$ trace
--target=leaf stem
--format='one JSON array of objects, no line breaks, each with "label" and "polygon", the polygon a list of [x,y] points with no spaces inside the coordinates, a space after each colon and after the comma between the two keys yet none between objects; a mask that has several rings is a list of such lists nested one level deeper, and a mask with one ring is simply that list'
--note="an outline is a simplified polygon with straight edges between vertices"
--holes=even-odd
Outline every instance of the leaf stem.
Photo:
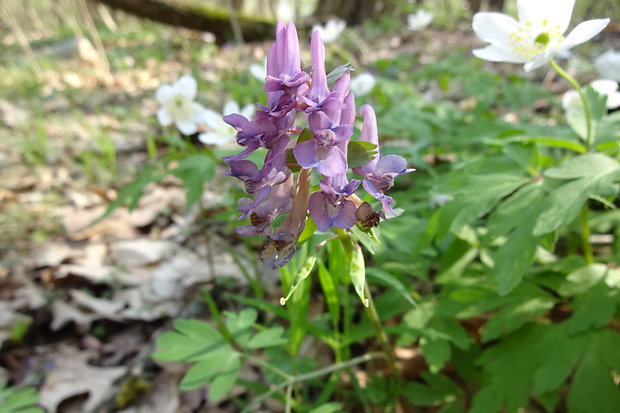
[{"label": "leaf stem", "polygon": [[585,143],[587,151],[589,152],[592,141],[592,124],[591,109],[586,96],[579,83],[569,74],[563,69],[552,59],[550,62],[551,67],[573,87],[578,93],[582,102],[584,109],[584,113],[586,120],[586,136]]},{"label": "leaf stem", "polygon": [[586,264],[591,264],[594,262],[592,248],[589,240],[590,236],[589,219],[589,209],[587,201],[580,213],[581,228],[582,248],[584,257]]},{"label": "leaf stem", "polygon": [[313,372],[293,377],[282,382],[274,386],[272,389],[256,398],[252,401],[243,409],[241,413],[251,412],[253,408],[272,395],[282,389],[297,383],[303,382],[309,380],[363,363],[367,362],[373,359],[382,358],[386,356],[382,353],[374,352],[376,353],[368,353],[345,362],[333,364],[322,369],[317,370]]}]

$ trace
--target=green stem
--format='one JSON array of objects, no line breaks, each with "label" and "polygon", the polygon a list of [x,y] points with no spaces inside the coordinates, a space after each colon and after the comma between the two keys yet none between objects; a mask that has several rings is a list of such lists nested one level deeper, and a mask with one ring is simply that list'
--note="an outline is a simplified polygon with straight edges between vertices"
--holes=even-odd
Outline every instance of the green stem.
[{"label": "green stem", "polygon": [[579,83],[569,74],[564,70],[552,59],[550,62],[551,67],[562,77],[578,92],[582,102],[584,108],[584,112],[586,120],[586,137],[585,142],[587,151],[590,151],[590,146],[592,142],[592,124],[591,109],[586,96]]},{"label": "green stem", "polygon": [[309,373],[293,377],[278,384],[267,392],[256,398],[243,409],[241,413],[251,412],[253,408],[268,398],[273,394],[288,386],[309,380],[363,363],[367,362],[373,359],[382,358],[386,356],[382,353],[368,353],[352,359],[346,362],[334,364],[319,370]]},{"label": "green stem", "polygon": [[216,322],[218,329],[224,338],[229,344],[234,345],[234,339],[232,335],[224,323],[221,314],[213,297],[209,290],[205,289],[202,294],[202,295],[208,306],[212,315]]},{"label": "green stem", "polygon": [[582,209],[580,214],[581,228],[582,247],[584,258],[587,264],[591,264],[594,262],[592,248],[589,240],[590,236],[589,219],[589,208],[587,202]]},{"label": "green stem", "polygon": [[272,371],[275,373],[288,380],[295,377],[261,359],[250,354],[244,353],[240,353],[241,357],[245,358],[250,361],[256,365]]},{"label": "green stem", "polygon": [[394,375],[398,374],[395,355],[389,343],[388,337],[380,321],[377,310],[372,297],[368,283],[365,280],[365,296],[368,301],[368,307],[366,307],[366,312],[376,333],[378,339],[383,351],[385,354],[389,367]]}]

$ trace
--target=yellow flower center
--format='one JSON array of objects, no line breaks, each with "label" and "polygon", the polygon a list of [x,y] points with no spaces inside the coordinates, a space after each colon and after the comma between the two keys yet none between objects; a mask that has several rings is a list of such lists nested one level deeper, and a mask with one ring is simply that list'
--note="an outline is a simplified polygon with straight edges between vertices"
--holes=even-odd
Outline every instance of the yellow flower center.
[{"label": "yellow flower center", "polygon": [[560,43],[564,38],[560,26],[550,24],[547,18],[540,21],[529,21],[520,25],[518,29],[509,35],[513,49],[513,53],[527,59],[532,59],[549,48]]}]

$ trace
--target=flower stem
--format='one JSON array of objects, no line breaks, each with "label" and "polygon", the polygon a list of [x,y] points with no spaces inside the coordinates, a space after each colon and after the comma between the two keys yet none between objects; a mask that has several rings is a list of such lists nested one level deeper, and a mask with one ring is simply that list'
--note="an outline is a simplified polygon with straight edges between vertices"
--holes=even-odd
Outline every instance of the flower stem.
[{"label": "flower stem", "polygon": [[590,146],[592,142],[592,122],[591,109],[586,96],[578,82],[569,74],[564,70],[552,59],[550,62],[551,67],[573,87],[578,93],[582,102],[584,108],[584,112],[586,120],[586,140],[585,138],[586,150],[588,151],[590,150]]},{"label": "flower stem", "polygon": [[242,411],[242,413],[253,411],[253,408],[268,398],[273,394],[282,389],[294,385],[292,384],[303,382],[312,379],[360,364],[367,362],[373,359],[381,358],[385,356],[383,353],[368,353],[345,362],[337,363],[315,371],[310,373],[292,377],[280,383],[273,387],[267,392],[261,395],[248,404]]},{"label": "flower stem", "polygon": [[592,248],[589,240],[590,236],[589,219],[589,209],[587,201],[580,213],[581,228],[582,248],[584,257],[586,264],[591,264],[594,262]]},{"label": "flower stem", "polygon": [[372,297],[368,283],[365,280],[365,296],[368,301],[368,307],[366,307],[366,312],[376,333],[378,339],[384,353],[390,369],[394,375],[398,374],[395,355],[389,343],[388,337],[380,321],[377,310]]}]

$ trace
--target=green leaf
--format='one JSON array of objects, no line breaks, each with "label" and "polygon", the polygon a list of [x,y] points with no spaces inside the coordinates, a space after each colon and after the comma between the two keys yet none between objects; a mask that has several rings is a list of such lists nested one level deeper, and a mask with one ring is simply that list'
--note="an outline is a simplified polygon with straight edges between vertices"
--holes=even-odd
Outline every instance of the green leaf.
[{"label": "green leaf", "polygon": [[609,267],[606,265],[598,263],[594,263],[578,269],[572,272],[566,276],[566,281],[559,286],[558,291],[562,296],[568,296],[579,295],[584,293],[602,280],[609,271]]},{"label": "green leaf", "polygon": [[587,293],[578,297],[573,304],[575,310],[568,322],[570,332],[574,334],[590,329],[604,326],[613,318],[620,303],[620,297],[617,292],[609,289],[603,282],[600,282],[589,289]]},{"label": "green leaf", "polygon": [[44,413],[44,410],[36,405],[39,398],[38,394],[35,388],[29,387],[21,388],[5,387],[6,383],[0,381],[0,413]]},{"label": "green leaf", "polygon": [[508,334],[522,326],[533,318],[544,313],[552,307],[554,303],[551,299],[538,298],[534,298],[529,300],[521,302],[508,306],[497,313],[485,324],[482,335],[482,341],[487,342],[498,338],[502,335]]},{"label": "green leaf", "polygon": [[309,276],[313,269],[317,259],[317,255],[313,253],[305,259],[306,260],[302,266],[297,272],[293,280],[290,288],[286,296],[280,299],[280,304],[285,305],[295,291],[304,280]]},{"label": "green leaf", "polygon": [[377,149],[377,145],[369,142],[357,140],[350,140],[347,149],[347,160],[349,168],[355,168],[363,165],[375,158],[378,152]]},{"label": "green leaf", "polygon": [[213,178],[215,171],[215,161],[209,156],[205,154],[194,154],[185,158],[180,161],[178,167],[170,172],[183,181],[183,186],[186,191],[186,206],[191,206],[200,199],[204,190],[204,183],[209,181]]},{"label": "green leaf", "polygon": [[391,274],[378,268],[374,267],[366,267],[366,277],[374,280],[379,282],[384,285],[392,288],[400,294],[406,301],[412,305],[412,307],[416,307],[417,304],[412,297],[411,293],[407,289],[398,279]]},{"label": "green leaf", "polygon": [[574,376],[567,403],[569,413],[616,412],[620,412],[620,393],[617,386],[614,382],[609,367],[601,355],[597,343],[594,343],[588,350],[584,352],[584,356]]},{"label": "green leaf", "polygon": [[276,346],[285,345],[288,341],[287,337],[284,336],[284,329],[280,326],[276,326],[261,331],[256,334],[251,338],[247,344],[247,348],[251,349],[255,349]]},{"label": "green leaf", "polygon": [[301,132],[297,140],[297,144],[307,141],[312,140],[314,137],[310,129],[308,128],[304,128]]},{"label": "green leaf", "polygon": [[244,308],[240,313],[225,312],[226,318],[226,327],[236,342],[244,347],[248,346],[253,325],[256,321],[258,315],[256,310],[253,308]]},{"label": "green leaf", "polygon": [[374,233],[374,228],[367,231],[361,229],[356,225],[355,225],[349,229],[353,234],[358,241],[364,246],[369,253],[375,254],[380,243],[375,234]]},{"label": "green leaf", "polygon": [[597,153],[591,153],[569,158],[558,165],[548,169],[543,173],[547,177],[557,179],[573,179],[591,177],[603,176],[613,172],[620,168],[620,166],[617,161],[603,154]]},{"label": "green leaf", "polygon": [[423,371],[422,376],[426,383],[409,382],[404,389],[403,395],[415,406],[438,406],[453,402],[456,400],[459,394],[459,390],[455,383],[447,377],[441,374],[431,374]]},{"label": "green leaf", "polygon": [[359,245],[356,245],[352,252],[350,272],[351,281],[357,294],[365,307],[369,307],[369,301],[365,297],[365,264],[364,260],[363,253]]},{"label": "green leaf", "polygon": [[446,339],[423,337],[420,340],[420,349],[432,373],[436,373],[442,369],[447,361],[450,359],[451,351],[450,344]]},{"label": "green leaf", "polygon": [[493,270],[496,276],[498,287],[498,292],[503,295],[508,293],[520,283],[523,276],[530,268],[535,256],[536,248],[539,238],[532,235],[532,223],[517,228],[509,237],[507,241],[497,252],[494,257],[495,260]]},{"label": "green leaf", "polygon": [[570,223],[576,218],[589,196],[588,190],[592,185],[592,180],[587,178],[572,181],[561,186],[553,191],[548,197],[545,203],[544,211],[537,218],[533,231],[533,235],[538,236],[546,234]]},{"label": "green leaf", "polygon": [[333,413],[338,412],[342,410],[342,405],[339,403],[334,402],[330,403],[327,403],[320,406],[311,410],[309,413]]},{"label": "green leaf", "polygon": [[331,320],[333,326],[338,326],[340,318],[340,302],[337,286],[337,280],[335,280],[333,276],[327,269],[321,260],[319,263],[318,273],[321,286],[325,297],[328,310]]},{"label": "green leaf", "polygon": [[180,332],[167,332],[161,335],[157,340],[157,346],[159,350],[153,354],[154,358],[166,361],[198,361],[209,354],[216,352],[219,354],[228,352],[229,346],[216,329],[206,323],[195,320],[176,320],[173,325]]},{"label": "green leaf", "polygon": [[568,139],[557,137],[553,137],[525,136],[520,137],[512,138],[508,141],[515,142],[531,142],[536,143],[540,146],[558,148],[571,150],[575,152],[582,153],[586,153],[587,151],[585,147],[581,144],[577,142],[573,139]]},{"label": "green leaf", "polygon": [[240,368],[241,367],[239,358],[236,353],[232,358],[228,359],[228,363],[223,370],[210,385],[209,390],[209,400],[216,401],[222,398],[234,384],[239,374]]}]

